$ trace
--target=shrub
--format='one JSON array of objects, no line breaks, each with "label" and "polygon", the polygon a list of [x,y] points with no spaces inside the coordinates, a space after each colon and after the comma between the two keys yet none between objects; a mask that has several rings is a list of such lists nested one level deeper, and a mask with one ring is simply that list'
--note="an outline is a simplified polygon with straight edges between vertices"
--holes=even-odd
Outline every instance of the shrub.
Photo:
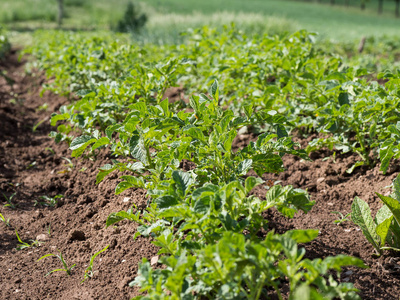
[{"label": "shrub", "polygon": [[132,2],[129,2],[125,11],[125,13],[123,17],[118,23],[116,29],[117,32],[137,32],[144,26],[147,21],[147,15],[140,13],[140,12],[135,6]]}]

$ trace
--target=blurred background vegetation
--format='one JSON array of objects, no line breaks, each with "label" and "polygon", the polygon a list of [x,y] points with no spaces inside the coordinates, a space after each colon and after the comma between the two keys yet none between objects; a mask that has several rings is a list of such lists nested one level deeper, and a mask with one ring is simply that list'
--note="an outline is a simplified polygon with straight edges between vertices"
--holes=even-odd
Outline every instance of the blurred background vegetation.
[{"label": "blurred background vegetation", "polygon": [[[237,27],[249,34],[261,34],[266,33],[273,34],[302,29],[318,32],[321,38],[339,41],[350,41],[364,37],[397,36],[400,32],[400,19],[395,17],[398,0],[260,0],[150,0],[143,1],[115,0],[2,0],[0,14],[0,24],[13,32],[12,37],[18,43],[25,43],[29,40],[23,34],[41,28],[56,28],[60,26],[58,18],[59,14],[59,2],[62,1],[63,14],[61,28],[69,30],[106,30],[131,31],[133,36],[139,41],[145,42],[164,43],[180,43],[184,38],[181,33],[203,25],[218,27],[235,22]],[[129,24],[129,22],[138,22],[143,26]]]}]

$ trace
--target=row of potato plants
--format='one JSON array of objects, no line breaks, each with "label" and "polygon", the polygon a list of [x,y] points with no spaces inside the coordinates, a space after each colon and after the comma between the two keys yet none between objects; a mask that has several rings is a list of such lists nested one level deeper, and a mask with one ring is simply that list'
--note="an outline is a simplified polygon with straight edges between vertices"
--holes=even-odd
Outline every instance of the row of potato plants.
[{"label": "row of potato plants", "polygon": [[[223,109],[217,81],[212,84],[208,94],[201,94],[190,99],[190,112],[183,102],[172,103],[162,98],[164,90],[176,82],[176,73],[191,62],[184,59],[167,60],[164,64],[149,64],[147,71],[140,70],[144,63],[136,63],[139,70],[129,69],[130,76],[122,76],[107,68],[107,62],[98,62],[98,56],[86,71],[84,66],[93,59],[93,50],[89,44],[88,55],[50,53],[46,57],[47,71],[68,69],[75,74],[85,71],[88,76],[98,73],[97,66],[107,75],[102,78],[81,78],[77,75],[72,82],[67,73],[56,73],[56,84],[51,88],[61,92],[68,90],[68,81],[72,90],[79,86],[77,94],[83,98],[69,107],[63,107],[60,114],[52,115],[52,124],[64,121],[53,135],[57,141],[67,140],[74,157],[93,155],[102,148],[108,147],[115,159],[100,169],[97,179],[98,183],[113,171],[129,171],[133,175],[124,175],[116,188],[117,195],[130,188],[146,188],[150,204],[143,213],[134,208],[112,214],[107,221],[108,226],[126,218],[140,224],[137,235],[150,236],[163,255],[159,262],[165,265],[165,269],[152,269],[146,260],[141,264],[139,275],[134,282],[149,293],[141,299],[188,299],[205,297],[215,299],[258,299],[272,293],[282,298],[282,289],[289,284],[289,298],[320,299],[358,299],[352,284],[337,282],[329,270],[340,272],[341,267],[348,265],[364,266],[361,260],[343,255],[314,260],[304,259],[305,250],[297,245],[313,240],[318,235],[318,230],[295,230],[279,235],[268,229],[268,222],[261,214],[275,206],[285,217],[292,217],[299,209],[307,213],[313,205],[306,192],[289,186],[276,185],[267,190],[264,201],[251,195],[251,190],[263,181],[259,178],[266,173],[276,173],[283,170],[282,156],[287,152],[307,159],[306,153],[293,143],[286,130],[287,120],[274,110],[256,109],[252,103],[245,103],[240,111]],[[258,125],[263,128],[264,133],[244,148],[234,151],[231,145],[241,127]],[[193,170],[181,170],[182,161],[192,162]],[[252,169],[259,177],[246,176]],[[101,41],[102,47],[107,46],[107,42]],[[129,87],[121,92],[127,82]],[[74,70],[70,64],[78,65]]]},{"label": "row of potato plants", "polygon": [[[74,125],[78,122],[81,128],[90,129],[95,125],[104,128],[115,121],[123,120],[130,104],[139,98],[147,102],[159,103],[168,87],[182,85],[189,94],[199,89],[204,92],[214,79],[218,78],[221,86],[226,92],[220,100],[221,104],[239,114],[249,104],[257,111],[273,109],[287,116],[289,129],[297,129],[304,133],[317,132],[326,137],[312,140],[307,148],[308,153],[324,147],[340,151],[357,153],[360,159],[348,172],[361,165],[372,167],[381,162],[381,171],[386,172],[392,159],[400,156],[398,134],[400,126],[399,101],[397,84],[399,75],[394,71],[381,72],[377,77],[386,82],[385,86],[371,80],[372,72],[365,68],[354,66],[354,61],[346,64],[342,57],[328,52],[327,47],[314,44],[315,34],[304,31],[275,37],[249,38],[233,27],[221,32],[205,27],[195,31],[186,44],[158,48],[150,45],[141,47],[133,46],[121,35],[118,41],[107,35],[99,36],[72,35],[68,33],[57,34],[41,33],[38,38],[39,44],[30,50],[39,60],[37,65],[55,76],[54,84],[56,91],[75,92],[84,97],[82,102],[75,103],[69,110],[81,112],[74,115]],[[251,130],[258,132],[265,131],[264,125],[254,125]],[[69,129],[61,128],[60,134],[65,137]],[[72,118],[63,110],[64,118]],[[178,101],[177,106],[184,107],[184,103]]]},{"label": "row of potato plants", "polygon": [[[80,156],[83,148],[76,147],[86,143],[93,144],[92,150],[112,143],[107,136],[115,130],[110,129],[106,137],[100,137],[99,131],[92,129],[97,126],[102,130],[126,117],[126,113],[138,99],[144,101],[147,105],[160,104],[165,90],[178,82],[184,82],[187,88],[219,73],[229,91],[229,97],[221,96],[218,101],[240,115],[250,107],[256,112],[266,108],[276,107],[282,113],[288,113],[288,108],[283,105],[294,94],[298,95],[290,105],[296,109],[290,108],[289,121],[284,123],[287,127],[294,123],[303,127],[318,128],[319,132],[331,133],[331,137],[314,141],[308,146],[308,151],[324,146],[358,153],[363,160],[353,166],[365,163],[371,166],[376,163],[376,156],[381,157],[381,170],[386,171],[391,158],[398,156],[398,95],[396,85],[399,79],[399,73],[388,71],[379,75],[387,80],[386,87],[361,79],[369,73],[361,68],[344,68],[338,71],[342,61],[338,58],[316,50],[311,42],[311,35],[303,31],[288,37],[277,37],[264,39],[264,43],[244,43],[248,57],[239,52],[244,47],[235,40],[243,41],[244,37],[232,30],[226,35],[217,35],[215,31],[203,27],[188,45],[156,51],[149,45],[147,50],[113,42],[110,49],[108,40],[95,37],[91,37],[78,59],[73,46],[63,48],[63,52],[56,64],[53,58],[61,53],[54,51],[41,53],[46,57],[50,72],[56,69],[62,72],[67,64],[74,73],[84,74],[81,81],[67,72],[56,78],[57,83],[64,83],[63,87],[58,86],[57,91],[76,91],[83,99],[68,108],[62,108],[62,113],[53,117],[52,122],[68,119],[73,126],[61,125],[54,135],[58,141],[65,139],[70,143],[74,137],[68,135],[74,125],[87,133],[75,142],[73,156]],[[379,234],[374,233],[373,225],[363,232],[380,254],[383,250],[397,248],[396,218],[386,204],[382,209],[385,213],[384,224],[393,224],[382,231],[382,225],[377,227]],[[255,63],[254,45],[272,49],[262,59],[269,64],[269,78],[252,75],[250,71],[261,67]],[[363,228],[370,223],[368,207],[357,198],[353,207],[354,221]],[[264,81],[271,83],[266,89],[282,96],[281,102],[267,100],[271,103],[265,106],[257,90],[263,86],[249,83]],[[149,56],[162,53],[175,56],[156,64],[148,62],[143,63],[143,54]],[[118,60],[118,68],[112,63],[108,66],[106,57],[114,57],[115,53],[130,56],[129,60]],[[126,164],[117,163],[103,167],[102,176],[116,169],[127,170]],[[260,126],[261,131],[268,131],[269,127],[259,117],[242,126]],[[122,148],[120,143],[113,154],[120,155],[129,153],[127,144]],[[210,59],[209,64],[214,66],[213,73],[204,68],[204,57]],[[139,62],[125,76],[122,69],[135,62]],[[175,102],[173,109],[185,108],[185,103]],[[310,90],[304,79],[314,79],[307,83],[320,86]],[[298,64],[290,66],[290,61],[284,56],[288,54]],[[201,56],[197,53],[207,53],[207,48],[213,49],[208,55]],[[279,78],[281,89],[275,84]],[[304,59],[303,63],[299,64],[299,57]],[[128,170],[137,172],[129,165]],[[192,81],[195,76],[201,80]],[[292,90],[285,90],[288,84]],[[121,186],[129,184],[125,180]],[[238,61],[234,54],[243,60]],[[315,98],[316,91],[321,94]],[[305,74],[304,64],[308,68]],[[314,94],[314,103],[310,102]],[[89,71],[87,65],[93,67]],[[298,103],[300,98],[304,103]],[[363,218],[362,223],[358,216]]]},{"label": "row of potato plants", "polygon": [[[306,151],[310,152],[325,146],[344,152],[353,152],[359,154],[360,160],[352,168],[362,165],[372,167],[380,160],[382,172],[386,173],[391,159],[399,157],[399,146],[397,140],[400,117],[399,111],[398,76],[395,70],[386,71],[377,75],[363,66],[354,66],[354,62],[345,64],[343,59],[314,44],[314,35],[305,31],[301,31],[284,37],[265,37],[261,39],[252,39],[240,34],[233,29],[224,35],[214,30],[203,28],[188,44],[182,46],[182,54],[193,62],[186,69],[186,78],[191,76],[196,80],[185,80],[184,84],[190,90],[191,84],[203,86],[213,76],[220,78],[221,86],[231,95],[223,100],[233,110],[240,109],[243,104],[251,102],[255,107],[274,109],[286,115],[295,128],[308,132],[318,132],[326,137],[312,141]],[[387,81],[384,86],[376,81],[371,81],[371,77],[376,80]]]},{"label": "row of potato plants", "polygon": [[[276,234],[268,228],[268,222],[261,214],[275,206],[285,217],[292,217],[299,209],[306,213],[314,206],[305,191],[286,186],[275,185],[266,192],[265,201],[249,194],[253,188],[263,182],[260,177],[246,176],[251,169],[259,176],[268,173],[276,173],[283,170],[282,156],[287,152],[307,159],[305,152],[298,149],[282,126],[286,120],[274,111],[256,114],[251,107],[247,107],[243,115],[236,115],[230,110],[223,110],[219,104],[219,88],[216,80],[207,95],[192,96],[190,100],[191,113],[182,109],[174,111],[166,98],[157,105],[140,101],[130,106],[130,111],[123,122],[108,126],[104,132],[106,136],[82,135],[71,141],[72,156],[82,156],[87,148],[94,152],[100,147],[109,146],[114,156],[120,157],[124,161],[104,166],[97,175],[97,182],[101,182],[107,175],[116,170],[129,171],[133,174],[121,176],[122,181],[116,186],[116,195],[130,188],[146,188],[149,199],[149,207],[142,212],[134,208],[111,214],[107,221],[107,227],[127,218],[140,224],[135,238],[140,235],[152,238],[154,244],[159,247],[160,261],[166,268],[153,270],[145,258],[139,268],[139,274],[132,285],[137,284],[148,294],[137,299],[199,299],[203,297],[210,299],[258,299],[274,292],[281,300],[283,286],[289,285],[289,298],[322,299],[358,299],[356,291],[350,283],[337,283],[329,270],[340,272],[342,266],[353,265],[365,267],[360,259],[342,255],[312,260],[304,258],[305,250],[297,245],[313,240],[318,234],[318,230],[293,230],[281,235]],[[239,128],[254,123],[269,124],[271,132],[260,135],[256,141],[237,151],[232,151],[232,144]],[[183,161],[194,163],[194,169],[185,171],[180,168]]]}]

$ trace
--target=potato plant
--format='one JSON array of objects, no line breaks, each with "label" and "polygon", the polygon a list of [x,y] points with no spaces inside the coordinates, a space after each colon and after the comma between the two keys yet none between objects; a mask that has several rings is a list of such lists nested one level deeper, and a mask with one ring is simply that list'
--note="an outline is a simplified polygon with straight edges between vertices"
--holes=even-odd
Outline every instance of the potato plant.
[{"label": "potato plant", "polygon": [[356,196],[352,205],[352,221],[360,227],[364,235],[367,239],[374,247],[378,254],[382,254],[384,250],[391,250],[400,251],[400,176],[397,176],[393,183],[393,194],[390,196],[386,196],[376,193],[377,195],[382,201],[384,205],[377,211],[375,218],[372,218],[370,209],[367,203]]},{"label": "potato plant", "polygon": [[[234,27],[228,27],[222,32],[206,27],[194,31],[184,45],[157,47],[151,45],[131,46],[123,35],[117,35],[117,40],[108,34],[97,35],[61,33],[51,36],[47,33],[38,33],[37,40],[44,41],[28,50],[39,59],[35,65],[47,70],[48,74],[55,74],[54,85],[49,89],[62,93],[73,92],[82,99],[72,103],[52,118],[52,123],[63,120],[68,122],[59,126],[57,132],[51,133],[56,140],[70,143],[75,135],[74,131],[91,133],[96,129],[103,131],[109,126],[124,121],[135,102],[159,105],[167,88],[182,85],[189,93],[206,91],[216,77],[225,93],[218,98],[219,104],[241,116],[249,106],[256,113],[273,109],[287,117],[287,130],[297,129],[303,132],[317,132],[327,137],[313,140],[306,149],[308,153],[324,147],[341,151],[358,153],[360,159],[348,172],[361,165],[372,167],[381,162],[381,172],[386,172],[392,158],[398,158],[399,154],[396,141],[399,103],[396,84],[397,73],[386,72],[379,76],[390,82],[383,86],[369,79],[373,75],[366,69],[330,53],[323,47],[314,45],[315,35],[304,31],[273,37],[264,36],[262,40],[256,37],[248,37]],[[254,132],[269,131],[268,127],[259,121],[250,126]],[[188,106],[182,101],[176,101],[176,107],[169,107],[174,113]],[[60,40],[68,41],[68,47],[64,44]]]},{"label": "potato plant", "polygon": [[[360,259],[344,256],[312,260],[304,259],[305,251],[299,244],[312,241],[318,234],[318,230],[297,230],[275,235],[262,213],[274,208],[290,219],[300,210],[306,213],[314,206],[306,191],[287,186],[273,185],[261,199],[250,194],[253,188],[263,183],[262,176],[269,173],[278,173],[284,170],[282,158],[287,153],[308,160],[307,153],[292,141],[288,131],[298,126],[321,132],[329,131],[333,135],[326,141],[339,149],[341,145],[354,144],[352,150],[364,155],[372,147],[376,149],[385,138],[383,125],[393,121],[380,118],[378,110],[371,120],[378,120],[376,130],[383,137],[375,144],[367,145],[351,140],[358,129],[360,138],[370,138],[361,127],[373,121],[361,122],[359,116],[349,114],[357,97],[376,95],[389,101],[387,94],[364,81],[357,81],[364,71],[343,68],[341,60],[315,48],[313,43],[314,35],[303,31],[279,37],[266,37],[262,42],[245,36],[234,28],[227,28],[222,34],[206,27],[195,32],[187,44],[158,48],[148,45],[142,47],[132,46],[120,36],[121,41],[114,41],[111,36],[74,35],[63,33],[68,46],[43,33],[38,35],[49,39],[41,45],[34,46],[29,52],[39,58],[37,65],[56,77],[50,89],[62,93],[73,92],[76,99],[52,116],[51,125],[62,122],[52,135],[57,142],[67,141],[73,157],[95,157],[100,149],[106,149],[112,157],[110,163],[100,168],[97,178],[97,183],[116,170],[125,172],[115,190],[117,195],[131,188],[147,189],[148,205],[142,212],[135,208],[111,214],[105,223],[109,226],[126,219],[140,224],[135,236],[150,237],[159,250],[164,269],[152,269],[145,260],[134,283],[148,293],[143,299],[247,299],[266,298],[271,291],[282,300],[284,287],[288,287],[290,299],[308,298],[335,299],[358,299],[352,283],[338,283],[331,271],[341,272],[342,267],[350,265],[365,267]],[[186,102],[180,99],[172,103],[164,97],[166,89],[182,84],[188,92],[201,90]],[[258,131],[257,139],[240,149],[234,149],[233,141],[244,126]],[[334,139],[340,135],[350,138],[341,144]],[[184,162],[190,163],[191,169],[181,169]],[[342,114],[335,114],[339,104],[342,108]],[[336,119],[338,128],[336,133],[332,124]]]}]

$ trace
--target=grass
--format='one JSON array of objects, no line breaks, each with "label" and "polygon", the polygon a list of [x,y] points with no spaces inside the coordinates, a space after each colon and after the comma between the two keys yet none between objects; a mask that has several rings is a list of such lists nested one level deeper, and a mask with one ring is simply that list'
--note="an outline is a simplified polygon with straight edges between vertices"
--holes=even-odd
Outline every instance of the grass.
[{"label": "grass", "polygon": [[295,23],[295,26],[307,30],[319,32],[323,38],[330,38],[343,41],[357,39],[366,36],[398,35],[400,32],[400,20],[395,18],[393,12],[385,12],[382,16],[377,15],[376,10],[368,9],[362,12],[359,7],[332,6],[310,2],[279,0],[205,0],[201,1],[187,0],[145,0],[147,6],[157,7],[157,12],[166,15],[182,14],[181,15],[193,14],[194,12],[201,13],[205,15],[223,11],[248,13],[255,13],[269,17],[281,18]]},{"label": "grass", "polygon": [[[65,4],[65,18],[64,23],[67,28],[77,27],[82,28],[96,28],[105,29],[109,27],[110,23],[116,23],[123,14],[125,8],[129,0],[117,0],[113,1],[103,0],[64,0]],[[2,0],[2,9],[0,12],[0,23],[6,24],[11,28],[29,28],[33,29],[37,27],[55,27],[57,14],[57,0]]]},{"label": "grass", "polygon": [[193,29],[206,25],[211,27],[222,28],[222,26],[233,23],[247,34],[265,34],[263,33],[276,34],[286,31],[294,31],[302,27],[297,23],[285,18],[273,16],[267,16],[257,13],[231,12],[224,11],[210,14],[206,14],[199,12],[194,12],[190,14],[183,14],[171,13],[163,14],[156,12],[150,13],[150,18],[143,32],[134,38],[142,42],[150,42],[158,44],[170,43],[174,43],[182,41],[181,33]]},{"label": "grass", "polygon": [[[149,17],[149,21],[144,31],[137,39],[144,42],[169,43],[181,42],[180,33],[188,29],[206,25],[218,27],[234,22],[247,33],[278,33],[286,30],[291,31],[302,29],[319,32],[321,37],[341,41],[348,41],[360,39],[364,36],[380,36],[384,35],[395,36],[400,33],[400,19],[394,18],[394,1],[384,1],[384,14],[377,15],[377,0],[372,0],[367,3],[367,9],[362,12],[359,6],[361,0],[351,0],[351,7],[343,6],[345,0],[335,0],[340,5],[330,6],[328,0],[322,0],[323,3],[315,3],[316,0],[305,1],[275,0],[205,0],[201,1],[189,0],[136,0]],[[117,0],[113,1],[103,0],[65,0],[65,7],[66,17],[63,25],[65,29],[103,30],[108,29],[117,23],[122,16],[129,0]],[[56,1],[42,0],[35,0],[33,6],[31,0],[3,0],[0,16],[0,23],[6,24],[11,30],[29,32],[38,28],[53,28],[57,27],[55,20],[57,12]],[[11,35],[12,42],[29,41],[26,37],[21,38],[19,34]]]}]

